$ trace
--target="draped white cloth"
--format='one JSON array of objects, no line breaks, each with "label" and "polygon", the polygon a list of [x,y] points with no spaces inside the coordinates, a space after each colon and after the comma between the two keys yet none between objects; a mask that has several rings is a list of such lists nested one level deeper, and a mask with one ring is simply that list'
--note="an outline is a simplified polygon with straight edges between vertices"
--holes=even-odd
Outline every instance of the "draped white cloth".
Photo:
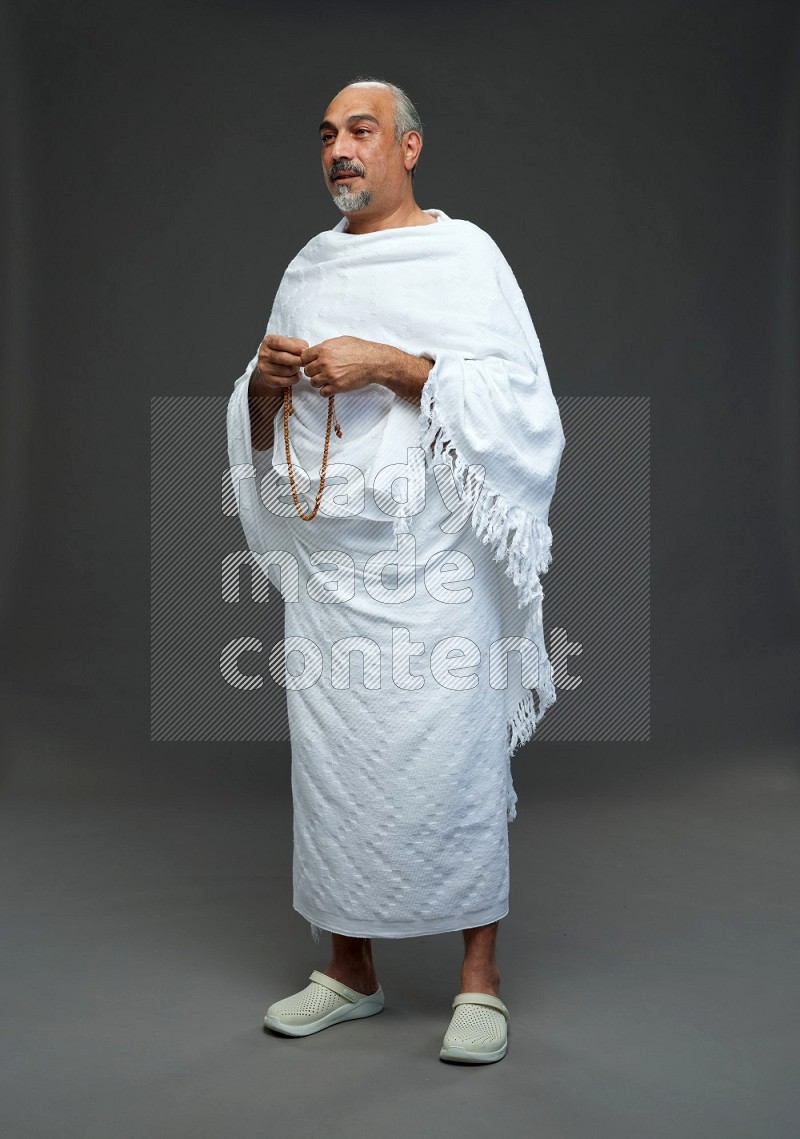
[{"label": "draped white cloth", "polygon": [[[406,936],[483,924],[507,904],[507,848],[498,829],[517,814],[509,761],[556,698],[543,632],[541,580],[552,559],[548,514],[565,440],[538,337],[512,270],[492,238],[475,224],[429,209],[437,223],[352,235],[346,219],[310,240],[286,268],[265,332],[303,338],[311,345],[342,334],[379,342],[434,360],[417,407],[376,383],[334,399],[343,437],[331,436],[325,489],[319,514],[310,523],[299,520],[287,488],[282,408],[275,414],[275,448],[252,451],[247,387],[258,352],[235,383],[228,407],[228,449],[242,526],[251,552],[262,553],[286,544],[313,574],[311,547],[349,549],[364,585],[370,554],[418,535],[414,574],[423,590],[399,605],[379,608],[371,593],[343,604],[287,603],[287,629],[327,647],[355,632],[391,648],[390,626],[442,631],[480,646],[482,667],[494,638],[520,637],[535,646],[536,667],[523,684],[447,687],[447,708],[435,684],[413,703],[396,683],[379,692],[339,688],[329,659],[316,688],[287,687],[292,739],[295,816],[295,906],[313,925],[356,936]],[[303,377],[292,389],[294,412],[290,420],[291,462],[308,513],[318,488],[329,402]],[[472,594],[467,605],[432,604],[423,568],[435,550],[464,553],[473,565]],[[344,839],[356,816],[362,829],[377,826],[367,862]],[[435,810],[420,833],[419,764],[423,752]],[[363,778],[337,816],[337,790],[357,767]],[[459,749],[436,798],[435,767],[455,747]],[[381,835],[393,852],[383,880],[375,869]],[[390,769],[374,762],[380,742],[394,756]],[[481,846],[489,869],[475,875],[475,853]],[[402,805],[413,801],[414,841]],[[405,497],[395,498],[398,476],[407,477]],[[443,864],[441,848],[449,834],[451,862]],[[502,776],[502,813],[497,812],[498,776]],[[327,750],[326,770],[321,769],[320,751]],[[368,749],[357,756],[356,739]],[[343,731],[350,743],[336,745]]]}]

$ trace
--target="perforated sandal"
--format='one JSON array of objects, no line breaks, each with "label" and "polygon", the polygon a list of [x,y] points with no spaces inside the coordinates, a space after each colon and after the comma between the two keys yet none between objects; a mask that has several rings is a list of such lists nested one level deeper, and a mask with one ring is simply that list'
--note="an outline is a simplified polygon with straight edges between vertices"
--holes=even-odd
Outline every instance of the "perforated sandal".
[{"label": "perforated sandal", "polygon": [[384,1006],[384,993],[380,984],[373,994],[363,994],[353,989],[315,969],[310,976],[311,983],[304,989],[269,1006],[263,1022],[266,1027],[285,1035],[294,1036],[306,1036],[343,1021],[367,1017],[380,1012]]},{"label": "perforated sandal", "polygon": [[467,992],[457,994],[453,1002],[454,1012],[444,1038],[439,1059],[467,1063],[490,1063],[502,1059],[507,1052],[509,1011],[501,999],[490,994]]}]

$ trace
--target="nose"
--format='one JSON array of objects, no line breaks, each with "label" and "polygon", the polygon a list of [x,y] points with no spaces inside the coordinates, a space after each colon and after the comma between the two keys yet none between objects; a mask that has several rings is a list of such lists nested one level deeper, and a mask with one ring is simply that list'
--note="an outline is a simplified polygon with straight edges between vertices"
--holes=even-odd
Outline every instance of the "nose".
[{"label": "nose", "polygon": [[353,155],[347,135],[341,132],[332,143],[329,152],[329,158],[332,164],[337,161],[344,160],[352,161]]}]

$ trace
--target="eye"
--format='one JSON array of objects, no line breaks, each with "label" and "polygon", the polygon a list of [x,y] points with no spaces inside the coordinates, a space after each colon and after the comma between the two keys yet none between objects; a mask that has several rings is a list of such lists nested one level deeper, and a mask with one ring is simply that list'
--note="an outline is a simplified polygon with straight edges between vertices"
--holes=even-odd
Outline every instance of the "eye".
[{"label": "eye", "polygon": [[355,133],[359,133],[361,132],[365,133],[369,133],[369,128],[359,127],[358,129],[357,127]]}]

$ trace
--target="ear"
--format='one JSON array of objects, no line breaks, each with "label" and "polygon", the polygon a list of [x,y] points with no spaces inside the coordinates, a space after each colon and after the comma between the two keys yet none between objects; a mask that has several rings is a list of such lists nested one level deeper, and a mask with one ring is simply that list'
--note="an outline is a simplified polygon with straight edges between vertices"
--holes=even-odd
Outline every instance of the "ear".
[{"label": "ear", "polygon": [[422,147],[422,139],[418,131],[410,130],[405,133],[401,142],[403,149],[404,165],[406,170],[413,172],[418,160]]}]

